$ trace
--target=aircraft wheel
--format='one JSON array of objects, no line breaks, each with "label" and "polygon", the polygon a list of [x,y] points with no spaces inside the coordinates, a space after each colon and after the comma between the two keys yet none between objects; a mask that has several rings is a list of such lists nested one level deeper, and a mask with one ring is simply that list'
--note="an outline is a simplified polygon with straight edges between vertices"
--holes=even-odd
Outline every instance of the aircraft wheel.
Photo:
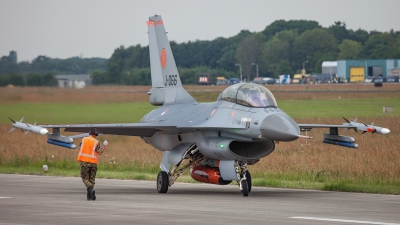
[{"label": "aircraft wheel", "polygon": [[243,194],[243,196],[247,197],[249,192],[248,189],[248,185],[247,180],[242,180],[241,183],[242,187],[242,191],[241,191]]},{"label": "aircraft wheel", "polygon": [[[250,174],[247,170],[246,173],[246,178],[248,185],[248,191],[250,194],[252,187],[252,179]],[[243,177],[242,175],[241,177]]]},{"label": "aircraft wheel", "polygon": [[157,189],[158,193],[166,193],[168,190],[169,179],[169,175],[164,171],[162,171],[158,173],[157,180]]},{"label": "aircraft wheel", "polygon": [[246,178],[248,185],[248,191],[250,194],[252,187],[252,181],[250,173],[247,171],[246,172]]}]

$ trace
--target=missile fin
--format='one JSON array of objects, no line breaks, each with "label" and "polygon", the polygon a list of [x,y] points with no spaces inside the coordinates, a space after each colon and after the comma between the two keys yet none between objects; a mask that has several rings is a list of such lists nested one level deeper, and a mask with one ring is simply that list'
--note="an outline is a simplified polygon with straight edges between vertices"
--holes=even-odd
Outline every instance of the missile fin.
[{"label": "missile fin", "polygon": [[25,135],[31,132],[29,131],[27,131],[23,134]]},{"label": "missile fin", "polygon": [[22,122],[24,118],[25,117],[22,117],[19,122],[21,122],[22,124]]},{"label": "missile fin", "polygon": [[15,121],[9,117],[8,117],[14,124],[15,122]]},{"label": "missile fin", "polygon": [[348,123],[350,123],[349,119],[348,121],[345,117],[342,118]]},{"label": "missile fin", "polygon": [[13,127],[8,133],[9,133],[15,130],[17,128]]}]

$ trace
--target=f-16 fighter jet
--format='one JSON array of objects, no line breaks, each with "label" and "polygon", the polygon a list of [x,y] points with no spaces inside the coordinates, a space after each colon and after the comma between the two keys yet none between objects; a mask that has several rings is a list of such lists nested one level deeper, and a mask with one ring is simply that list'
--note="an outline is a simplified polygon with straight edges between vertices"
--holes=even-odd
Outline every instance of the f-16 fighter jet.
[{"label": "f-16 fighter jet", "polygon": [[30,125],[25,123],[13,121],[13,127],[48,136],[48,143],[68,148],[77,148],[73,143],[73,138],[82,137],[86,134],[67,137],[60,135],[60,128],[67,132],[78,132],[87,133],[94,126],[100,134],[139,136],[148,144],[163,152],[163,156],[160,165],[161,170],[157,177],[157,191],[164,194],[185,171],[190,170],[191,177],[200,182],[223,185],[236,181],[243,196],[248,196],[252,188],[251,174],[246,166],[256,164],[261,158],[266,157],[274,151],[276,142],[287,142],[294,141],[299,138],[311,138],[307,136],[300,135],[300,130],[309,130],[313,128],[329,128],[329,133],[324,134],[324,143],[354,148],[358,147],[353,137],[339,135],[338,128],[352,129],[375,133],[388,134],[390,129],[348,121],[341,125],[319,124],[298,124],[279,107],[272,93],[264,86],[252,83],[239,83],[228,87],[219,96],[215,102],[209,103],[199,103],[183,88],[161,15],[150,16],[147,22],[150,54],[152,87],[148,92],[151,104],[160,107],[148,113],[137,123],[99,124],[43,125]]}]

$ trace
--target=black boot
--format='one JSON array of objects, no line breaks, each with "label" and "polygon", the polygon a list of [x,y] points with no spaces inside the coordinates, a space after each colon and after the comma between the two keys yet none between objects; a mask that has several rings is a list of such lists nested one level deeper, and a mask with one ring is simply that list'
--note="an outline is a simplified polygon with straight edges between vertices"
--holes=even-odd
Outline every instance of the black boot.
[{"label": "black boot", "polygon": [[93,189],[92,194],[92,199],[93,201],[96,200],[95,191]]},{"label": "black boot", "polygon": [[93,188],[91,187],[90,186],[87,190],[87,198],[88,202],[90,200],[92,200],[94,192],[93,194]]}]

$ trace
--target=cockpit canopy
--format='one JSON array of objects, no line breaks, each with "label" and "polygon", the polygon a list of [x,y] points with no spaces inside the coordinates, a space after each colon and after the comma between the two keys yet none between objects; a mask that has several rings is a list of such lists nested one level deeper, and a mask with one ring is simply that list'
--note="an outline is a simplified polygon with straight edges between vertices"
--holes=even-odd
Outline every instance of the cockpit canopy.
[{"label": "cockpit canopy", "polygon": [[277,104],[275,99],[272,93],[264,86],[252,83],[242,84],[244,83],[240,83],[231,86],[227,88],[222,92],[218,98],[218,100],[228,101],[242,105],[252,107],[258,107],[262,108],[269,107],[273,107],[277,108]]}]

